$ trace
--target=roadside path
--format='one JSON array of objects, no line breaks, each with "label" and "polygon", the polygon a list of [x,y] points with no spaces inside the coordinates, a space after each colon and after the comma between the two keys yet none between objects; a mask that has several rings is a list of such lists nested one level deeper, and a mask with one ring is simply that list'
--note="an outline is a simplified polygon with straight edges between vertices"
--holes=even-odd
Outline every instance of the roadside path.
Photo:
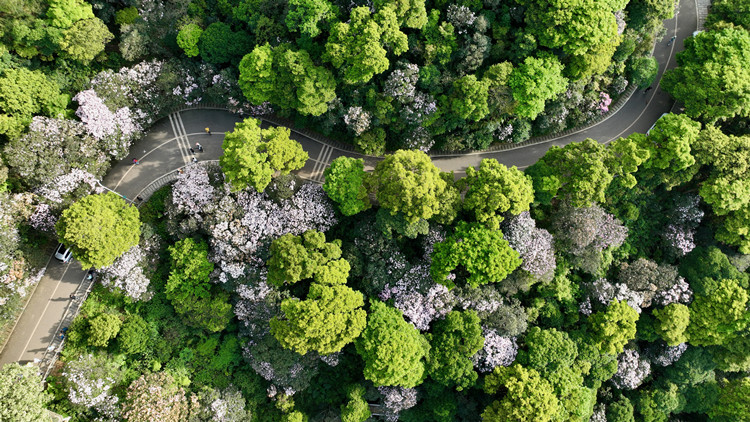
[{"label": "roadside path", "polygon": [[[511,150],[462,154],[442,154],[432,155],[433,162],[444,171],[454,171],[459,175],[464,174],[467,166],[477,166],[483,158],[494,158],[508,166],[514,165],[522,169],[534,163],[553,145],[564,145],[590,138],[605,142],[636,132],[646,132],[662,113],[672,110],[674,103],[657,85],[665,70],[676,67],[675,53],[682,49],[683,41],[702,24],[710,0],[681,0],[678,13],[674,19],[665,21],[666,35],[655,44],[654,55],[660,64],[658,77],[648,95],[640,91],[635,92],[622,108],[597,124],[582,130],[541,143]],[[199,161],[218,160],[222,153],[221,146],[225,132],[231,130],[241,117],[219,109],[191,109],[173,113],[157,122],[146,136],[131,147],[131,155],[114,165],[102,182],[105,186],[133,200],[140,194],[145,200],[151,192],[155,181],[159,183],[170,179],[167,175],[190,163],[194,157]],[[0,364],[17,361],[23,363],[44,358],[48,346],[58,344],[56,338],[62,321],[67,321],[79,303],[85,274],[78,263],[63,264],[52,259],[43,278],[37,288],[0,356]],[[292,137],[301,143],[311,158],[298,173],[301,177],[319,183],[323,183],[323,170],[337,157],[346,155],[365,159],[366,169],[371,170],[380,159],[355,153],[311,138],[292,129]],[[205,148],[203,153],[191,153],[190,149],[197,141]],[[76,304],[68,297],[78,291]],[[139,158],[141,165],[132,165],[132,158]],[[674,34],[676,41],[668,47],[667,42]],[[212,135],[205,134],[204,127],[211,128]],[[697,14],[697,5],[702,11]]]}]

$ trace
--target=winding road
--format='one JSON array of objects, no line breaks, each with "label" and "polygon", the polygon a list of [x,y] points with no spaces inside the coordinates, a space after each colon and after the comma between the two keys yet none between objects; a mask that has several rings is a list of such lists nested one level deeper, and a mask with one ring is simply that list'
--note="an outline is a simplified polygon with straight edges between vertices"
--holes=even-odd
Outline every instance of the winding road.
[{"label": "winding road", "polygon": [[[682,49],[683,41],[697,29],[701,29],[710,0],[680,0],[675,18],[665,21],[666,35],[655,44],[654,55],[660,64],[657,80],[647,95],[637,90],[622,107],[594,125],[544,142],[509,150],[460,154],[437,154],[430,156],[440,169],[462,175],[468,166],[478,166],[483,158],[493,158],[508,166],[514,165],[522,169],[534,163],[553,145],[562,145],[590,138],[606,143],[630,133],[647,131],[662,114],[673,110],[674,102],[658,85],[664,71],[676,67],[675,54]],[[139,196],[146,199],[155,187],[174,178],[178,169],[190,163],[194,157],[199,161],[218,160],[222,153],[221,146],[224,133],[232,129],[241,117],[220,109],[199,108],[175,112],[157,122],[146,135],[131,148],[131,155],[115,165],[103,180],[104,186],[132,200]],[[60,344],[59,331],[71,320],[84,296],[87,285],[85,273],[77,262],[64,264],[50,258],[45,276],[40,281],[0,355],[0,366],[10,362],[53,361]],[[366,169],[372,169],[379,159],[359,154],[313,138],[291,128],[293,138],[300,142],[310,157],[305,166],[298,174],[303,178],[322,184],[324,169],[338,156],[351,156],[365,159]],[[203,146],[204,152],[190,153],[197,142]],[[141,165],[132,165],[132,158],[138,158]],[[667,45],[673,35],[677,41]],[[211,129],[211,135],[205,133],[206,126]]]}]

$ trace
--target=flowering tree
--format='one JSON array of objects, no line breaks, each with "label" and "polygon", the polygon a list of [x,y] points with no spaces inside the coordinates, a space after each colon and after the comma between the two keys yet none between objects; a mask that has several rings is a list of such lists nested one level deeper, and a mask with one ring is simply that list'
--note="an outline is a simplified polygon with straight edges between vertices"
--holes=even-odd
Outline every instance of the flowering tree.
[{"label": "flowering tree", "polygon": [[188,405],[184,390],[178,386],[172,376],[162,372],[143,375],[131,383],[127,390],[126,398],[122,411],[122,418],[128,422],[151,422],[155,421],[172,422],[182,422],[188,417]]},{"label": "flowering tree", "polygon": [[191,397],[190,414],[190,422],[244,422],[252,419],[250,411],[246,409],[246,403],[241,391],[231,385],[225,389],[205,388],[195,395]]},{"label": "flowering tree", "polygon": [[627,349],[618,358],[618,368],[617,373],[613,376],[612,381],[617,388],[629,390],[633,390],[639,387],[651,373],[651,367],[650,362],[646,359],[641,357],[637,350]]},{"label": "flowering tree", "polygon": [[383,402],[385,409],[384,415],[387,421],[391,422],[395,422],[399,420],[399,413],[416,405],[417,401],[417,389],[400,387],[390,387],[382,386],[377,388],[382,396]]},{"label": "flowering tree", "polygon": [[178,212],[184,212],[190,215],[195,215],[200,213],[206,205],[210,203],[214,198],[214,188],[210,183],[208,172],[205,167],[194,165],[192,166],[187,166],[178,176],[172,187],[172,201]]},{"label": "flowering tree", "polygon": [[135,300],[144,299],[150,282],[149,278],[145,275],[143,271],[146,259],[145,253],[141,247],[136,245],[119,257],[109,266],[100,268],[100,280],[103,285],[111,289],[119,289],[127,296]]},{"label": "flowering tree", "polygon": [[361,108],[363,107],[355,106],[348,108],[346,113],[343,118],[346,125],[357,137],[370,128],[371,118],[370,113]]},{"label": "flowering tree", "polygon": [[119,399],[113,390],[124,379],[124,373],[121,367],[121,362],[106,354],[95,354],[82,355],[76,360],[67,363],[63,371],[63,376],[68,392],[68,397],[71,403],[95,409],[101,415],[112,419],[120,415]]},{"label": "flowering tree", "polygon": [[554,241],[551,234],[547,230],[536,227],[536,223],[527,210],[507,220],[503,227],[503,233],[510,246],[519,253],[522,262],[519,268],[542,280],[550,279],[556,267],[556,262],[554,254]]},{"label": "flowering tree", "polygon": [[3,366],[0,370],[0,420],[24,422],[38,422],[48,417],[48,412],[45,407],[51,398],[44,390],[42,381],[38,374],[38,368],[30,365],[22,366],[14,362]]},{"label": "flowering tree", "polygon": [[476,369],[480,372],[487,373],[492,371],[495,367],[502,366],[510,366],[516,358],[518,350],[518,346],[515,338],[505,337],[498,334],[497,330],[483,328],[484,345],[471,359]]}]

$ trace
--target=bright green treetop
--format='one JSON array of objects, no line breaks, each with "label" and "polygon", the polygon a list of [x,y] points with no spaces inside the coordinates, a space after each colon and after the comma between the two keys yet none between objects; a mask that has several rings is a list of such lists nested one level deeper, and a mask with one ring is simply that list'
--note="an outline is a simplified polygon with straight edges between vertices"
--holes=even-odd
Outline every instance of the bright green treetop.
[{"label": "bright green treetop", "polygon": [[494,159],[483,159],[478,170],[471,166],[466,169],[466,177],[458,181],[467,188],[462,208],[473,212],[477,221],[481,222],[494,229],[498,229],[500,224],[504,219],[502,214],[507,212],[512,215],[517,215],[524,211],[528,211],[531,203],[534,199],[534,194],[531,177],[518,170],[515,166],[508,168]]},{"label": "bright green treetop", "polygon": [[422,29],[427,22],[427,14],[425,4],[425,0],[375,0],[374,5],[376,10],[380,10],[388,6],[393,7],[395,13],[399,20],[400,24],[406,27],[416,29]]},{"label": "bright green treetop", "polygon": [[739,331],[747,327],[750,322],[750,314],[746,308],[748,300],[748,293],[736,280],[728,279],[719,280],[717,287],[704,295],[697,295],[689,306],[690,314],[690,324],[687,330],[690,344],[701,346],[721,345],[735,337]]},{"label": "bright green treetop", "polygon": [[454,282],[448,278],[449,274],[459,266],[463,266],[470,275],[467,279],[467,284],[475,288],[483,284],[501,282],[516,268],[522,263],[518,252],[512,249],[499,230],[489,229],[478,223],[468,223],[461,221],[456,227],[455,233],[442,242],[435,244],[432,256],[431,273],[434,281],[450,288],[456,287]]},{"label": "bright green treetop", "polygon": [[710,123],[738,116],[750,117],[750,34],[745,28],[729,26],[721,29],[705,31],[685,40],[685,50],[677,54],[678,67],[666,72],[662,79],[661,86],[675,98],[685,104],[685,111],[688,116]]},{"label": "bright green treetop", "polygon": [[398,386],[406,388],[412,388],[421,383],[425,376],[425,360],[430,349],[429,343],[414,326],[406,322],[401,311],[378,301],[373,301],[367,320],[367,325],[361,336],[356,343],[357,350],[365,362],[364,377],[378,386]]},{"label": "bright green treetop", "polygon": [[203,33],[203,29],[195,23],[190,23],[181,27],[177,35],[177,43],[180,48],[182,48],[185,53],[188,57],[196,57],[200,52],[198,46],[199,39]]},{"label": "bright green treetop", "polygon": [[537,200],[543,204],[549,204],[555,196],[569,203],[574,207],[583,208],[588,207],[595,203],[601,203],[605,201],[605,192],[614,177],[607,165],[610,155],[605,147],[592,139],[587,139],[582,142],[569,144],[564,147],[552,146],[543,157],[527,169],[526,173],[532,177],[534,190]]},{"label": "bright green treetop", "polygon": [[308,156],[299,143],[289,138],[290,132],[288,128],[278,127],[261,129],[258,119],[248,118],[241,122],[236,124],[234,130],[226,133],[222,147],[225,153],[220,159],[220,163],[228,181],[236,191],[252,186],[258,191],[263,191],[270,182],[274,173],[288,174],[293,170],[303,168]]},{"label": "bright green treetop", "polygon": [[107,347],[110,340],[117,336],[122,326],[122,321],[118,315],[112,314],[104,313],[92,318],[89,322],[89,327],[87,340],[89,345],[97,347]]},{"label": "bright green treetop", "polygon": [[666,341],[669,346],[674,346],[687,341],[686,330],[690,322],[690,311],[686,305],[678,303],[672,303],[661,309],[657,309],[653,311],[653,315],[656,319],[655,329],[657,334]]},{"label": "bright green treetop", "polygon": [[49,0],[49,8],[46,14],[49,20],[50,25],[59,28],[70,28],[74,23],[83,20],[96,18],[91,5],[81,0]]},{"label": "bright green treetop", "polygon": [[728,422],[750,420],[750,378],[746,377],[729,381],[721,388],[718,402],[715,405],[708,413],[712,421],[723,422]]},{"label": "bright green treetop", "polygon": [[112,40],[114,36],[99,18],[79,20],[71,27],[65,30],[63,38],[60,42],[60,48],[72,59],[85,63],[89,62],[105,49],[107,43]]},{"label": "bright green treetop", "polygon": [[0,420],[20,422],[37,422],[50,418],[45,405],[52,399],[44,390],[42,380],[38,373],[39,369],[35,366],[21,366],[15,362],[4,365],[0,371]]},{"label": "bright green treetop", "polygon": [[635,338],[636,330],[636,322],[639,317],[638,313],[624,301],[613,300],[606,310],[595,313],[589,318],[589,322],[592,333],[592,338],[602,353],[613,354],[618,354],[623,352],[625,344]]},{"label": "bright green treetop", "polygon": [[321,32],[320,23],[333,18],[336,14],[336,9],[328,0],[289,0],[288,4],[289,10],[285,19],[285,23],[290,32],[298,32],[311,38],[318,36]]},{"label": "bright green treetop", "polygon": [[442,178],[439,170],[425,153],[417,150],[398,150],[394,154],[386,156],[384,160],[378,163],[371,178],[371,185],[375,191],[377,199],[381,206],[393,212],[399,212],[403,213],[407,221],[414,223],[421,219],[428,219],[439,216],[458,201],[458,192]]},{"label": "bright green treetop", "polygon": [[109,266],[120,256],[138,243],[141,225],[137,208],[128,204],[119,196],[110,192],[104,194],[90,195],[75,203],[65,210],[55,227],[61,242],[71,247],[74,256],[81,264],[84,269],[93,267],[100,268]]},{"label": "bright green treetop", "polygon": [[360,335],[366,324],[366,313],[362,308],[364,301],[361,293],[341,284],[330,286],[312,282],[306,300],[301,300],[294,298],[284,300],[281,305],[282,317],[274,317],[270,322],[271,332],[283,347],[291,349],[303,355],[311,349],[323,355],[338,352]]},{"label": "bright green treetop", "polygon": [[560,404],[550,383],[540,376],[539,372],[530,368],[525,368],[517,363],[509,367],[496,367],[493,372],[485,380],[484,389],[489,394],[495,394],[502,390],[507,392],[501,400],[496,400],[482,412],[482,420],[489,422],[522,421],[547,422],[555,421],[560,411]]},{"label": "bright green treetop", "polygon": [[727,244],[737,246],[739,251],[744,254],[750,254],[750,204],[734,212],[729,213],[726,217],[722,225],[716,233],[716,239]]},{"label": "bright green treetop", "polygon": [[41,71],[31,71],[25,68],[12,69],[8,68],[0,73],[0,133],[12,137],[19,136],[32,119],[33,115],[40,114],[53,117],[63,113],[69,101],[69,97],[61,93],[59,87]]},{"label": "bright green treetop", "polygon": [[646,162],[646,166],[674,172],[686,169],[695,163],[695,159],[691,153],[691,146],[698,137],[701,125],[684,115],[679,115],[670,113],[660,118],[647,136],[652,149],[651,161]]},{"label": "bright green treetop", "polygon": [[576,343],[571,340],[566,331],[559,331],[553,328],[549,329],[542,329],[538,327],[532,327],[526,334],[524,342],[526,347],[518,352],[517,362],[523,365],[537,370],[543,374],[549,374],[561,368],[566,368],[572,366],[578,354]]},{"label": "bright green treetop", "polygon": [[473,363],[470,358],[485,345],[479,318],[474,310],[467,311],[452,311],[442,320],[435,322],[431,334],[426,335],[431,347],[427,363],[427,369],[430,377],[437,382],[448,387],[455,387],[459,391],[474,385],[478,376],[473,367]]},{"label": "bright green treetop", "polygon": [[484,80],[477,80],[476,75],[467,75],[453,81],[452,90],[450,96],[450,109],[454,114],[462,119],[473,121],[478,121],[484,118],[489,113],[488,102],[488,91],[489,83]]},{"label": "bright green treetop", "polygon": [[517,102],[515,112],[519,117],[532,120],[544,110],[545,102],[566,90],[568,82],[562,75],[563,67],[555,56],[544,56],[540,58],[528,57],[517,67],[513,69],[508,84],[511,88],[513,97]]},{"label": "bright green treetop", "polygon": [[268,261],[268,282],[279,287],[285,284],[292,284],[304,279],[314,278],[316,282],[329,285],[344,284],[348,276],[350,268],[348,262],[341,258],[341,240],[336,240],[327,244],[324,233],[311,230],[306,232],[301,236],[286,234],[273,241],[270,249],[271,257]]},{"label": "bright green treetop", "polygon": [[337,158],[331,162],[330,166],[326,168],[324,172],[325,178],[323,189],[332,200],[337,203],[342,214],[347,216],[351,216],[370,208],[371,204],[367,190],[365,185],[368,177],[364,170],[364,163],[362,159],[357,159],[343,156]]},{"label": "bright green treetop", "polygon": [[371,415],[368,402],[364,399],[365,389],[362,385],[356,384],[347,388],[347,396],[348,400],[345,404],[341,406],[341,418],[342,422],[365,422]]}]

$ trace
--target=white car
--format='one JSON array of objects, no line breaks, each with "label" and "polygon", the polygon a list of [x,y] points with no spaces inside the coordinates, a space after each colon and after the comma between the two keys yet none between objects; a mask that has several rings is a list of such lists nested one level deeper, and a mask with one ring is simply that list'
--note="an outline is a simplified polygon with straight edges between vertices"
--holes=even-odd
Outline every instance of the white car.
[{"label": "white car", "polygon": [[61,261],[62,262],[66,263],[70,261],[72,256],[72,252],[70,248],[61,243],[60,243],[57,248],[55,254],[55,258]]}]

